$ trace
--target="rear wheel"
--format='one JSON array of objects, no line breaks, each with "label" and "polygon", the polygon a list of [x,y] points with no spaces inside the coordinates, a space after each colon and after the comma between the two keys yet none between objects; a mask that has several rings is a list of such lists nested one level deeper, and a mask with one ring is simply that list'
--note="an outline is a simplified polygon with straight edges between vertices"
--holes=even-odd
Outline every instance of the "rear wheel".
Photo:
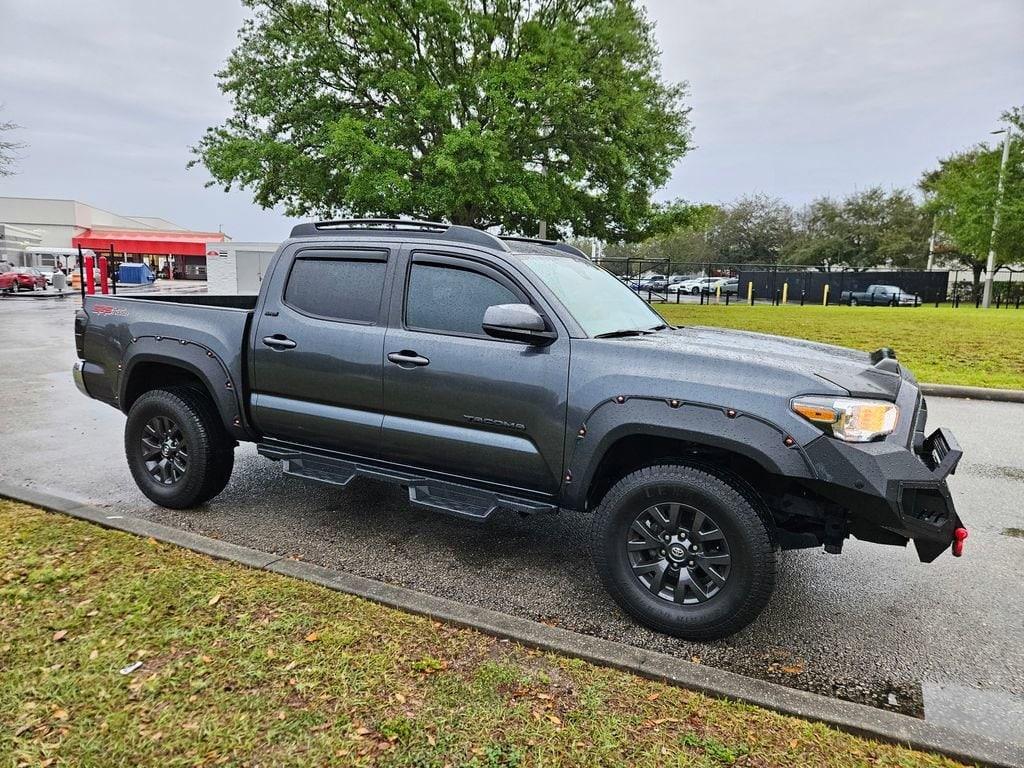
[{"label": "rear wheel", "polygon": [[769,515],[760,499],[742,481],[701,468],[682,465],[667,465],[644,468],[624,477],[610,489],[596,511],[591,534],[591,549],[597,571],[610,594],[629,615],[655,630],[690,640],[710,640],[733,634],[754,619],[766,605],[774,588],[776,556]]},{"label": "rear wheel", "polygon": [[141,491],[152,501],[162,506],[177,509],[193,507],[205,502],[222,491],[229,479],[233,468],[234,442],[226,432],[213,405],[205,393],[190,387],[175,387],[164,390],[152,390],[139,397],[130,410],[125,430],[125,450],[130,470]]}]

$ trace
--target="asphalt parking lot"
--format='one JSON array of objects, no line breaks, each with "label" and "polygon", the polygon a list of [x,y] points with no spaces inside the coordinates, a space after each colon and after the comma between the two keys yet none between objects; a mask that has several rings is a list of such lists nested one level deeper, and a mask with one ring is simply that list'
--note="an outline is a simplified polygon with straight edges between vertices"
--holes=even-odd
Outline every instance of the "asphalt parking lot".
[{"label": "asphalt parking lot", "polygon": [[705,644],[689,643],[650,632],[627,619],[604,593],[586,555],[586,518],[576,515],[522,517],[501,513],[482,526],[411,508],[402,489],[358,479],[346,490],[288,478],[249,445],[238,448],[234,475],[226,491],[207,506],[182,513],[155,507],[135,489],[122,454],[122,414],[78,394],[69,373],[75,358],[71,324],[78,299],[0,299],[0,481],[30,486],[211,536],[466,602],[809,690],[915,714],[1024,744],[1024,439],[1024,405],[931,398],[930,424],[952,427],[966,454],[951,483],[961,516],[970,530],[965,558],[944,557],[929,565],[919,563],[912,548],[904,550],[850,540],[839,558],[816,550],[784,553],[776,594],[765,613],[750,627],[728,640]]}]

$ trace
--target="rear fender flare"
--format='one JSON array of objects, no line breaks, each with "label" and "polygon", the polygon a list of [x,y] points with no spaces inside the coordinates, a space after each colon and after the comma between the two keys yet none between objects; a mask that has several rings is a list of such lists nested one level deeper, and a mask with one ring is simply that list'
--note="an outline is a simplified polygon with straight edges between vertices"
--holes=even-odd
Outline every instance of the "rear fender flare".
[{"label": "rear fender flare", "polygon": [[142,363],[156,363],[184,370],[196,376],[202,383],[214,401],[226,430],[236,440],[248,441],[253,439],[241,398],[241,383],[234,381],[224,362],[211,350],[203,345],[186,340],[165,336],[144,336],[131,339],[122,364],[123,369],[118,388],[122,410],[126,410],[128,386],[134,370]]},{"label": "rear fender flare", "polygon": [[610,448],[620,439],[638,435],[666,438],[696,445],[723,449],[749,458],[770,473],[787,477],[812,478],[816,476],[811,462],[799,442],[786,445],[788,432],[767,419],[715,404],[649,396],[617,396],[604,401],[591,410],[582,423],[569,430],[575,433],[574,443],[568,446],[567,470],[563,479],[563,506],[582,510],[600,464]]}]

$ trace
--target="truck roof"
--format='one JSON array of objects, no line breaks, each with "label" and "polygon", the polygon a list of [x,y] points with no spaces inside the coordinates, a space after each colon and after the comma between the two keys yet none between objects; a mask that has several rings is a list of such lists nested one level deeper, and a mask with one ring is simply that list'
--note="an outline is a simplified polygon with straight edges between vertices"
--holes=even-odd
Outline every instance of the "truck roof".
[{"label": "truck roof", "polygon": [[406,233],[415,238],[452,242],[479,246],[510,254],[561,253],[586,258],[585,254],[574,246],[557,241],[515,236],[499,236],[486,231],[465,226],[436,222],[406,219],[361,218],[310,222],[297,225],[291,231],[291,238],[337,237],[348,234],[364,237],[371,236],[394,238],[397,233]]}]

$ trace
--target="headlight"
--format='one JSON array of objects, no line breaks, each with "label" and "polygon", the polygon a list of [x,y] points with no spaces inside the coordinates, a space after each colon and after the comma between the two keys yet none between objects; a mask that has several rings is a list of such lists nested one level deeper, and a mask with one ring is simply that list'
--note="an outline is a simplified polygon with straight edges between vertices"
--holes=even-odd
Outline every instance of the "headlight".
[{"label": "headlight", "polygon": [[791,403],[792,410],[821,428],[827,433],[834,437],[847,442],[868,442],[892,433],[897,425],[900,409],[894,404],[886,401],[828,397],[824,396],[805,396],[796,398]]}]

